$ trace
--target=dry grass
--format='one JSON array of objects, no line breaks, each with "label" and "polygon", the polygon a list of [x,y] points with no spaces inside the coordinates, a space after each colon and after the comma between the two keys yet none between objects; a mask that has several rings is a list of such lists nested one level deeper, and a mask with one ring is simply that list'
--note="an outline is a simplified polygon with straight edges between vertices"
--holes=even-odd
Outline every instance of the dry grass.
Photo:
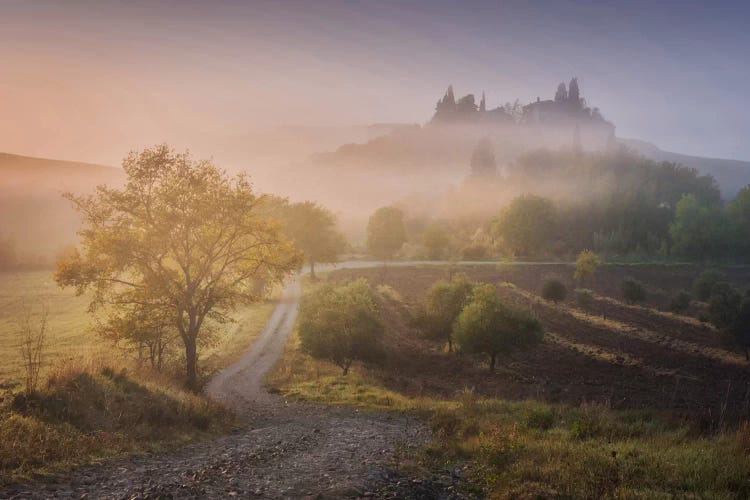
[{"label": "dry grass", "polygon": [[62,365],[52,372],[45,388],[29,396],[22,393],[6,394],[0,407],[0,482],[24,480],[34,474],[66,470],[82,464],[123,455],[166,449],[192,440],[214,436],[233,428],[234,418],[228,411],[200,396],[189,393],[169,384],[161,375],[140,373],[134,376],[123,370],[116,370],[92,359],[86,366]]},{"label": "dry grass", "polygon": [[[0,366],[0,388],[16,388],[23,378],[24,370],[20,349],[21,339],[18,332],[18,320],[25,300],[32,299],[47,305],[49,312],[45,350],[43,360],[42,379],[59,364],[87,364],[91,360],[105,359],[114,366],[130,366],[127,354],[103,340],[91,330],[92,320],[87,311],[89,297],[76,297],[72,290],[59,288],[54,282],[50,271],[0,273],[0,356],[4,361]],[[204,348],[200,354],[202,373],[207,376],[235,361],[252,343],[259,334],[273,311],[278,293],[276,290],[269,301],[241,308],[236,314],[236,323],[229,324],[227,330],[219,334],[216,345]]]},{"label": "dry grass", "polygon": [[[0,403],[0,482],[23,480],[34,474],[68,469],[78,465],[113,457],[162,449],[225,432],[234,426],[234,417],[227,411],[203,397],[183,391],[181,381],[182,366],[178,354],[162,373],[140,367],[123,351],[107,343],[90,330],[91,319],[87,312],[88,297],[75,297],[72,291],[59,289],[48,272],[25,272],[21,273],[0,273],[0,354],[5,362],[0,367],[0,389],[6,389]],[[259,335],[275,307],[275,300],[239,309],[236,315],[237,321],[219,334],[217,344],[201,351],[200,367],[203,376],[207,377],[236,360]],[[40,390],[28,396],[20,394],[20,382],[24,374],[16,316],[22,311],[19,307],[27,297],[38,299],[48,306],[49,320]]]}]

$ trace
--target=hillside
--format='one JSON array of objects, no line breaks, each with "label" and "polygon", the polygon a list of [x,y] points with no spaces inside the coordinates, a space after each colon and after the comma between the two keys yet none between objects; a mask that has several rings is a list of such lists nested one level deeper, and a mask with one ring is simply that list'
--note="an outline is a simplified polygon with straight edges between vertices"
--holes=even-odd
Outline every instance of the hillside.
[{"label": "hillside", "polygon": [[681,154],[662,150],[657,146],[645,141],[630,139],[618,139],[619,142],[647,157],[657,161],[665,161],[677,163],[697,170],[701,173],[713,176],[717,181],[725,199],[731,199],[743,187],[750,184],[750,162],[737,160],[700,157]]},{"label": "hillside", "polygon": [[568,87],[561,83],[554,98],[522,105],[517,102],[490,109],[483,96],[478,106],[472,93],[458,98],[450,87],[443,98],[438,101],[435,114],[427,124],[389,128],[379,136],[363,142],[345,144],[332,151],[314,155],[310,162],[299,166],[295,175],[304,178],[313,172],[322,198],[331,197],[338,203],[337,192],[353,192],[352,186],[367,184],[370,196],[376,192],[386,202],[417,192],[439,191],[464,179],[469,172],[469,160],[474,149],[480,141],[489,141],[500,171],[526,153],[543,148],[554,150],[579,149],[585,151],[606,151],[621,143],[652,160],[676,163],[715,177],[725,199],[730,199],[744,186],[750,183],[750,162],[690,156],[661,150],[652,144],[642,141],[616,138],[614,125],[605,119],[597,107],[589,108],[580,93],[577,80],[573,79]]},{"label": "hillside", "polygon": [[64,246],[73,242],[78,225],[78,217],[70,206],[69,202],[62,198],[63,192],[85,193],[92,192],[95,186],[102,184],[116,184],[123,181],[124,175],[121,169],[93,164],[28,157],[0,152],[0,240],[15,247],[18,261],[24,264],[40,265],[48,261]]}]

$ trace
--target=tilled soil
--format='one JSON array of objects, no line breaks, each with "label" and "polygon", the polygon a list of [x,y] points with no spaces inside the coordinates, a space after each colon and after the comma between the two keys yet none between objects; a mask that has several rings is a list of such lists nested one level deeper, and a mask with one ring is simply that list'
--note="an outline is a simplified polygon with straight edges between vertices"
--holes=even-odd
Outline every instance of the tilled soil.
[{"label": "tilled soil", "polygon": [[400,477],[392,468],[394,451],[410,453],[426,443],[428,434],[423,424],[409,417],[287,402],[265,390],[261,382],[281,354],[295,322],[301,283],[296,279],[288,285],[281,301],[264,331],[247,354],[239,361],[219,374],[206,388],[207,395],[224,402],[248,420],[248,429],[219,439],[187,446],[176,452],[137,457],[80,469],[71,474],[44,477],[30,483],[6,486],[0,489],[0,498],[102,498],[125,499],[168,498],[339,498],[364,497],[407,498],[464,498],[456,492],[456,483],[461,479],[450,476],[448,480],[424,482],[420,479]]},{"label": "tilled soil", "polygon": [[[724,350],[717,332],[693,318],[673,316],[648,308],[627,306],[610,297],[600,298],[585,312],[570,302],[557,306],[541,301],[536,294],[541,277],[562,271],[562,265],[531,264],[499,267],[460,267],[474,280],[498,284],[498,294],[505,300],[533,310],[543,323],[548,334],[541,346],[504,357],[494,375],[488,374],[483,358],[444,353],[438,345],[422,338],[402,320],[389,319],[389,344],[394,346],[388,365],[382,370],[374,369],[372,374],[393,390],[413,396],[453,397],[467,386],[482,395],[507,399],[535,399],[576,405],[585,402],[600,403],[618,409],[660,409],[698,423],[701,427],[716,428],[728,421],[750,418],[750,367],[741,354]],[[330,279],[347,279],[363,276],[375,283],[392,286],[403,298],[408,308],[417,307],[432,283],[449,277],[445,268],[422,266],[384,273],[376,269],[345,269],[332,274]],[[514,283],[517,288],[500,285],[507,281]]]}]

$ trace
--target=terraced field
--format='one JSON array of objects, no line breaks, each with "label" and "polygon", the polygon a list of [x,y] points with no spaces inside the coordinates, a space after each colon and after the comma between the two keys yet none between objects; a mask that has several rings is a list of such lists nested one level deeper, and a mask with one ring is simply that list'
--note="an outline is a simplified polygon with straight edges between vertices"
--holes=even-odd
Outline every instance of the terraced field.
[{"label": "terraced field", "polygon": [[[387,387],[411,395],[450,397],[465,387],[472,387],[482,395],[511,399],[534,399],[575,404],[596,402],[618,409],[654,408],[666,410],[678,417],[697,419],[703,427],[714,428],[726,422],[750,417],[750,367],[742,355],[726,349],[717,331],[692,316],[676,315],[662,311],[654,298],[645,306],[631,306],[619,301],[619,285],[625,275],[633,275],[644,281],[650,290],[659,290],[667,297],[672,285],[677,289],[687,287],[699,270],[694,268],[669,266],[666,274],[656,267],[646,270],[631,266],[606,266],[590,286],[596,293],[593,303],[584,310],[576,306],[573,299],[557,305],[545,302],[537,295],[542,283],[548,276],[558,276],[565,280],[573,271],[568,265],[501,265],[496,268],[469,266],[461,268],[472,280],[496,284],[500,298],[532,309],[548,331],[544,343],[538,348],[505,358],[495,375],[488,374],[482,359],[445,353],[442,347],[422,339],[409,325],[408,318],[433,282],[447,277],[446,270],[434,267],[400,268],[398,272],[384,274],[376,270],[342,270],[331,273],[330,278],[340,280],[363,276],[375,283],[391,286],[403,299],[400,310],[388,313],[390,344],[398,346],[387,365],[376,371]],[[731,275],[736,284],[742,285],[746,270]],[[673,276],[671,282],[664,275]]]}]

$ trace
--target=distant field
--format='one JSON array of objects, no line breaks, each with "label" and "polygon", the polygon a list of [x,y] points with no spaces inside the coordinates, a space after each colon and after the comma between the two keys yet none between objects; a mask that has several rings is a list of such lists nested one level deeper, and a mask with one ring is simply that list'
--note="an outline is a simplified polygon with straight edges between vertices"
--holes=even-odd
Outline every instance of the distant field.
[{"label": "distant field", "polygon": [[[49,368],[65,360],[89,359],[104,354],[109,355],[118,353],[113,347],[90,330],[91,317],[87,312],[89,297],[76,297],[72,289],[61,289],[55,284],[50,271],[0,273],[0,354],[4,362],[0,365],[0,387],[17,385],[22,375],[22,367],[17,330],[17,322],[23,302],[28,300],[38,312],[40,300],[50,308],[45,366]],[[201,353],[201,362],[206,371],[212,372],[230,363],[240,355],[260,332],[273,311],[274,301],[270,301],[244,308],[237,312],[237,323],[230,324],[217,345]]]}]

